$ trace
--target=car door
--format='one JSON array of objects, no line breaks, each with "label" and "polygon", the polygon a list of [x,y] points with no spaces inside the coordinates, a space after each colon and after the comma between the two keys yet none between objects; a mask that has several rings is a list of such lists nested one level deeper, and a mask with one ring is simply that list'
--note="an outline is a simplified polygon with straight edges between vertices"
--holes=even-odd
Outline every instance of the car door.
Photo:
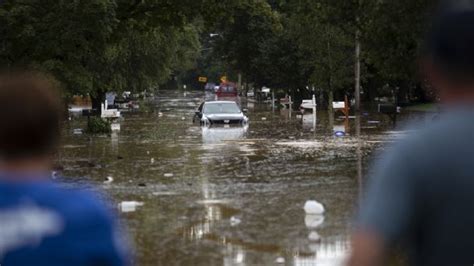
[{"label": "car door", "polygon": [[195,115],[193,119],[193,122],[196,122],[196,118],[199,122],[202,118],[203,114],[202,111],[203,113],[203,108],[205,103],[202,103],[198,108],[195,113]]}]

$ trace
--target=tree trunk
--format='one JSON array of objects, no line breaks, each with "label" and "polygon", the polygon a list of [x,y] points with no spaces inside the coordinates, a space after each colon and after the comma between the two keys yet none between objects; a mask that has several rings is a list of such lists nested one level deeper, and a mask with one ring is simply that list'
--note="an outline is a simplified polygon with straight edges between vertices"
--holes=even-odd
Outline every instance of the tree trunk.
[{"label": "tree trunk", "polygon": [[402,106],[405,105],[409,104],[409,89],[410,85],[408,82],[404,81],[405,82],[399,82],[400,86],[397,92],[397,104]]},{"label": "tree trunk", "polygon": [[104,103],[106,96],[105,92],[99,91],[98,90],[94,96],[91,96],[92,106],[92,108],[100,117],[101,113],[101,104]]},{"label": "tree trunk", "polygon": [[334,113],[333,105],[334,99],[334,94],[331,88],[328,92],[328,112],[330,113]]},{"label": "tree trunk", "polygon": [[328,57],[329,74],[328,85],[328,111],[333,114],[334,110],[333,109],[334,95],[332,81],[332,59],[331,46],[329,37],[330,37],[328,33],[327,49]]}]

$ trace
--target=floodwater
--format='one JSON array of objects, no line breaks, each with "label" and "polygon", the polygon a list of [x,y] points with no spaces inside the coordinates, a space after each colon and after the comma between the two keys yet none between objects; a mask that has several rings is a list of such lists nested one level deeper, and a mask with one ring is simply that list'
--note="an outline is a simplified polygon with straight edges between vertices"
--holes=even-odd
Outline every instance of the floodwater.
[{"label": "floodwater", "polygon": [[[73,186],[89,185],[105,192],[116,207],[121,201],[136,201],[144,204],[124,210],[120,214],[129,231],[137,265],[325,265],[332,266],[341,265],[349,251],[350,222],[360,196],[368,166],[376,150],[404,134],[394,131],[387,116],[367,115],[345,121],[337,116],[332,123],[327,113],[319,112],[315,131],[311,114],[300,117],[296,111],[290,115],[287,109],[272,111],[271,106],[247,103],[250,125],[243,127],[202,128],[191,122],[195,109],[204,98],[204,93],[161,92],[148,113],[126,113],[121,124],[121,132],[106,136],[74,135],[74,128],[85,128],[85,119],[73,120],[67,124],[65,138],[59,157],[59,164],[64,168],[62,180]],[[317,200],[327,208],[323,217],[307,215],[302,208],[307,200]],[[334,131],[346,131],[346,137],[334,137]],[[110,176],[115,180],[109,184],[104,184],[104,179]]]}]

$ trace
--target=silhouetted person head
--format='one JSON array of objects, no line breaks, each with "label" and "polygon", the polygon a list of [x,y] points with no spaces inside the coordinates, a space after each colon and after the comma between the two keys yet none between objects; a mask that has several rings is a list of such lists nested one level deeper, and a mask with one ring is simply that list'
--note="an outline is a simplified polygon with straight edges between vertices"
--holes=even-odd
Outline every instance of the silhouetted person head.
[{"label": "silhouetted person head", "polygon": [[13,172],[36,172],[49,170],[51,159],[57,147],[59,141],[61,120],[61,111],[62,105],[56,89],[54,80],[38,73],[26,72],[8,72],[0,75],[0,171]]},{"label": "silhouetted person head", "polygon": [[61,117],[63,107],[55,87],[56,82],[52,78],[36,73],[0,73],[0,265],[74,265],[78,266],[93,265],[130,265],[127,243],[123,242],[115,215],[104,201],[103,197],[83,188],[65,188],[51,180],[51,168],[53,156],[59,144]]},{"label": "silhouetted person head", "polygon": [[474,1],[470,0],[443,1],[442,2],[432,24],[426,43],[427,53],[426,68],[429,79],[440,93],[441,99],[445,103],[474,102]]}]

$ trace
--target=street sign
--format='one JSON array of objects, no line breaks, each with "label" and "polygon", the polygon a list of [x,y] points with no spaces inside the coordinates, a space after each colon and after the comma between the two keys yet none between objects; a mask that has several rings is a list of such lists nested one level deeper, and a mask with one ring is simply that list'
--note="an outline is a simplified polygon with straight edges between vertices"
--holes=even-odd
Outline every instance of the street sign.
[{"label": "street sign", "polygon": [[199,76],[198,81],[202,83],[207,83],[208,79],[207,77],[200,77]]}]

